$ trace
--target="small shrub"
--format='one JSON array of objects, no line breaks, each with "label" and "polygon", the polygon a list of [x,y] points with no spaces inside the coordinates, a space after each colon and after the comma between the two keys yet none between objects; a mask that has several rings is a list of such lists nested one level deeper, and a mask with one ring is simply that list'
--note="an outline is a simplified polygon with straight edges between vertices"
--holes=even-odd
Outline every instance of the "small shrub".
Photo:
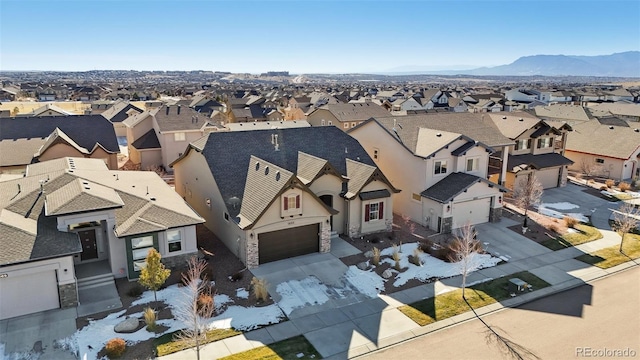
[{"label": "small shrub", "polygon": [[259,279],[255,277],[251,280],[252,291],[257,301],[267,302],[266,301],[268,300],[269,294],[268,296],[267,285],[268,285],[266,279]]},{"label": "small shrub", "polygon": [[127,291],[127,295],[134,298],[138,297],[143,293],[143,289],[142,286],[136,283],[134,284],[133,284],[131,288]]},{"label": "small shrub", "polygon": [[417,266],[422,266],[422,263],[420,259],[420,254],[421,256],[422,251],[420,247],[418,247],[414,249],[413,254],[409,259],[410,262]]},{"label": "small shrub", "polygon": [[579,222],[577,219],[569,216],[565,216],[563,219],[563,220],[565,224],[568,228],[574,228]]},{"label": "small shrub", "polygon": [[398,246],[394,245],[394,249],[393,252],[392,257],[395,262],[394,268],[399,271],[400,271],[401,267],[400,266],[400,261],[401,257],[399,252],[398,249],[399,249]]},{"label": "small shrub", "polygon": [[607,188],[611,188],[615,185],[615,181],[612,179],[607,179],[605,182],[605,184]]},{"label": "small shrub", "polygon": [[378,266],[380,262],[380,255],[381,257],[380,250],[376,247],[375,246],[372,250],[372,263],[374,266]]},{"label": "small shrub", "polygon": [[602,190],[606,190],[609,188],[606,186],[602,186],[598,189]]},{"label": "small shrub", "polygon": [[146,329],[149,331],[154,331],[156,326],[156,321],[157,317],[156,313],[152,308],[148,307],[144,309],[144,317],[146,325]]},{"label": "small shrub", "polygon": [[631,187],[629,183],[624,182],[620,182],[618,186],[621,192],[626,192],[624,191],[630,190]]},{"label": "small shrub", "polygon": [[124,353],[126,349],[126,343],[124,339],[120,338],[114,338],[109,340],[105,346],[105,350],[107,355],[110,359],[117,358],[121,357]]},{"label": "small shrub", "polygon": [[201,316],[212,315],[211,313],[207,314],[207,310],[206,312],[205,309],[210,309],[214,307],[214,297],[209,293],[203,293],[198,296],[197,303],[197,310],[199,315]]},{"label": "small shrub", "polygon": [[556,234],[559,233],[559,227],[555,224],[553,224],[549,226],[549,230],[556,233]]}]

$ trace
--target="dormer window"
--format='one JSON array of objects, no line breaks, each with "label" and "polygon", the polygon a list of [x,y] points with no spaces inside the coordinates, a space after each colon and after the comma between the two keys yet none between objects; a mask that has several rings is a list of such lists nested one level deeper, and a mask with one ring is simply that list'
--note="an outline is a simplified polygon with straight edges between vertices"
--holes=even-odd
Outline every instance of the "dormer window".
[{"label": "dormer window", "polygon": [[521,140],[516,140],[515,151],[522,150],[530,149],[531,145],[531,139],[519,139]]},{"label": "dormer window", "polygon": [[545,137],[547,138],[539,138],[537,142],[537,147],[540,148],[547,148],[551,147],[551,140],[553,140],[549,137]]}]

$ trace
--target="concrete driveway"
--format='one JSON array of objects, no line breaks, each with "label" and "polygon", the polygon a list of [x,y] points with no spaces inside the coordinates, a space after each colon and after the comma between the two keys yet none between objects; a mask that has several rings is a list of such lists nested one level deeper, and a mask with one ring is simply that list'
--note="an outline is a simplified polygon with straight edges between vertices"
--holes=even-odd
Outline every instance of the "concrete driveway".
[{"label": "concrete driveway", "polygon": [[[26,356],[20,356],[27,358],[36,358],[40,360],[53,359],[59,360],[76,359],[69,351],[54,348],[54,341],[60,339],[70,336],[76,331],[76,308],[62,309],[57,309],[0,321],[0,342],[5,344],[5,355],[16,353],[30,353],[35,354],[30,357]],[[4,358],[2,353],[0,358]],[[36,355],[39,352],[40,356]]]},{"label": "concrete driveway", "polygon": [[560,212],[582,213],[583,215],[591,217],[591,221],[597,228],[606,230],[610,229],[608,222],[613,209],[619,208],[619,203],[615,202],[611,202],[593,195],[586,193],[587,188],[570,182],[567,186],[545,190],[542,197],[542,203],[548,204],[567,203],[576,205],[579,207],[568,210],[561,210]]}]

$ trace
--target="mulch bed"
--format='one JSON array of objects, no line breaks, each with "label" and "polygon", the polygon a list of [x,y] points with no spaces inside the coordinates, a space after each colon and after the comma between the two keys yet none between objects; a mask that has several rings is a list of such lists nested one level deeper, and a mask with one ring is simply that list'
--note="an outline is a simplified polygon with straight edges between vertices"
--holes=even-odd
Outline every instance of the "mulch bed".
[{"label": "mulch bed", "polygon": [[567,227],[563,220],[557,219],[542,215],[534,211],[530,210],[526,213],[529,218],[527,223],[528,229],[525,234],[522,233],[522,229],[524,220],[524,216],[520,213],[523,211],[510,204],[505,203],[502,214],[503,218],[508,218],[518,222],[518,224],[507,228],[535,242],[540,243],[550,239],[551,238],[555,238],[567,232]]}]

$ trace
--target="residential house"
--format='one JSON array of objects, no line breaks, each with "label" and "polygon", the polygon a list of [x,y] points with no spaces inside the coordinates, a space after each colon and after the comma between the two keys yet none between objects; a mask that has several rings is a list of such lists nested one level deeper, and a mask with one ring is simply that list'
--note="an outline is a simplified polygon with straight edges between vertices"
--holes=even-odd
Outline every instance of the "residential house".
[{"label": "residential house", "polygon": [[313,252],[326,252],[330,250],[332,232],[354,236],[392,230],[393,202],[391,195],[398,192],[355,139],[333,126],[246,131],[238,131],[211,133],[190,145],[186,153],[173,163],[177,192],[207,220],[206,226],[220,238],[226,246],[250,268],[269,262]]},{"label": "residential house", "polygon": [[129,117],[143,112],[143,109],[136,106],[125,100],[119,100],[114,103],[108,109],[100,114],[112,123],[117,137],[126,137],[127,129],[123,122]]},{"label": "residential house", "polygon": [[141,268],[145,266],[145,258],[150,248],[157,248],[167,266],[183,265],[187,258],[197,253],[195,226],[203,221],[155,172],[116,171],[110,170],[98,159],[75,158],[61,158],[28,165],[24,177],[0,183],[0,258],[0,320],[57,308],[70,308],[78,305],[80,288],[77,270],[85,266],[103,267],[107,274],[100,274],[113,284],[113,277],[137,279]]},{"label": "residential house", "polygon": [[[444,115],[407,116],[399,120],[388,118],[371,119],[347,132],[359,141],[377,165],[386,175],[393,186],[404,190],[394,196],[394,212],[408,216],[414,221],[428,228],[443,233],[448,233],[467,224],[475,224],[498,221],[501,216],[503,194],[505,188],[488,180],[488,167],[489,155],[494,151],[486,142],[502,145],[513,143],[501,135],[492,123],[472,114],[450,114]],[[463,130],[474,137],[459,133]]]},{"label": "residential house", "polygon": [[151,109],[130,117],[123,122],[127,128],[127,141],[130,160],[142,169],[149,169],[161,166],[165,171],[170,171],[169,164],[183,154],[189,143],[200,138],[208,131],[215,131],[216,127],[212,120],[188,107],[180,105],[170,106],[164,105],[158,108]]},{"label": "residential house", "polygon": [[321,108],[317,108],[307,115],[307,121],[313,126],[335,126],[345,131],[356,126],[366,120],[372,117],[381,117],[388,116],[389,112],[382,107],[373,103],[357,103],[353,104],[332,104],[326,105]]},{"label": "residential house", "polygon": [[31,163],[66,157],[84,157],[101,159],[109,169],[118,169],[117,155],[120,151],[112,124],[100,115],[75,115],[62,117],[58,116],[25,117],[15,118],[0,118],[0,171],[8,173],[24,173],[26,166]]},{"label": "residential house", "polygon": [[539,106],[532,109],[531,112],[539,118],[557,121],[566,121],[571,126],[595,118],[589,109],[579,105],[561,104],[551,104],[546,106]]},{"label": "residential house", "polygon": [[638,163],[640,159],[640,127],[637,123],[620,120],[613,122],[605,118],[583,122],[573,126],[573,131],[568,135],[565,156],[574,162],[570,169],[583,173],[585,168],[592,168],[593,175],[598,175],[617,180],[626,180],[636,177],[640,177],[640,167]]},{"label": "residential house", "polygon": [[19,90],[15,89],[5,88],[1,88],[0,91],[0,101],[2,102],[6,102],[15,101]]},{"label": "residential house", "polygon": [[33,110],[30,114],[20,115],[23,116],[66,116],[75,115],[75,114],[55,105],[51,103],[42,106]]},{"label": "residential house", "polygon": [[[566,185],[568,168],[574,162],[564,156],[567,134],[571,129],[570,125],[564,124],[557,128],[536,117],[524,112],[517,112],[513,113],[495,113],[487,114],[504,136],[514,141],[515,144],[504,148],[496,152],[490,159],[490,165],[501,169],[500,174],[495,174],[490,178],[496,182],[503,184],[508,188],[515,189],[521,184],[522,179],[534,174],[544,189],[553,188]],[[502,151],[507,151],[509,155],[503,156]],[[506,163],[501,160],[506,157]]]},{"label": "residential house", "polygon": [[640,104],[620,103],[589,103],[587,108],[607,112],[620,118],[627,120],[636,122],[640,122]]}]

